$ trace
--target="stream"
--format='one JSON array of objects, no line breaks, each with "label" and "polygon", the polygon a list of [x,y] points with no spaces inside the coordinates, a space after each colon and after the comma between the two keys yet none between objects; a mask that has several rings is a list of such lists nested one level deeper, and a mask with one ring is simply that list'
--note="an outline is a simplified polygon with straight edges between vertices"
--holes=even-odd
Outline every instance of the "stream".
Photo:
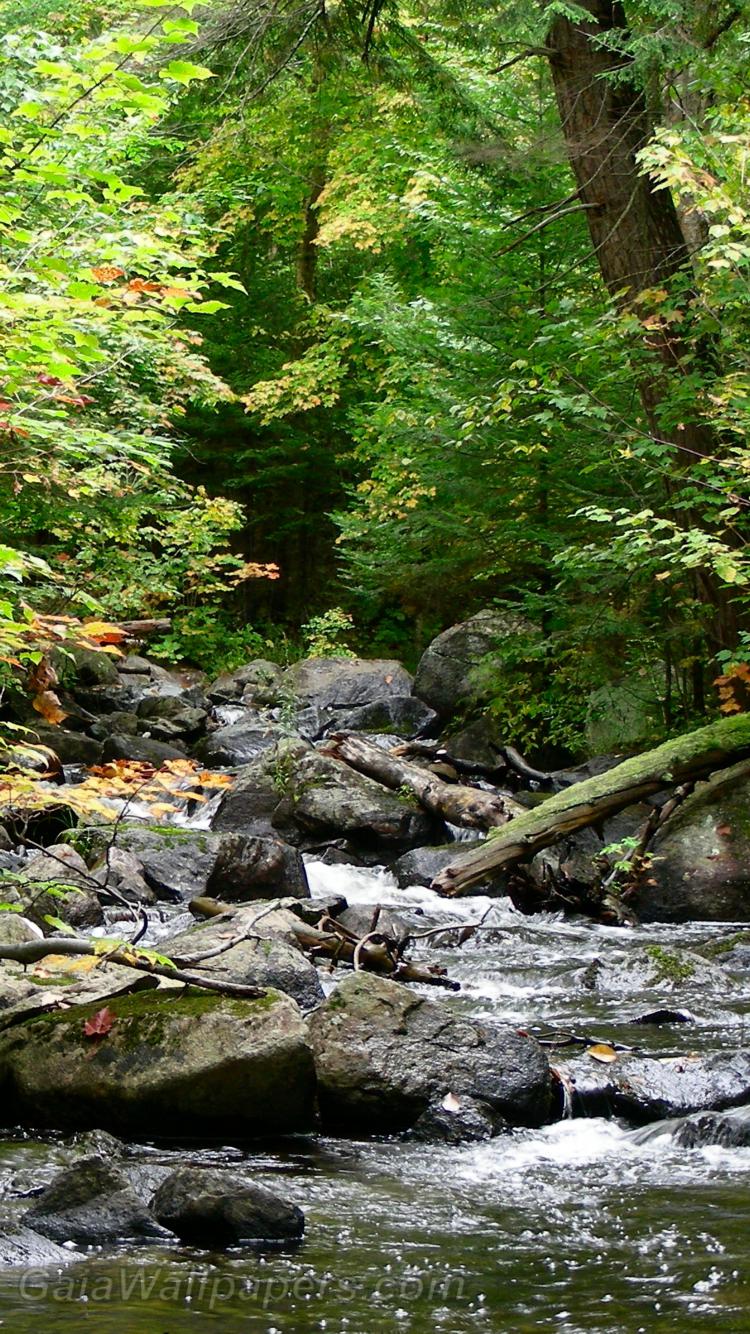
[{"label": "stream", "polygon": [[[0,1326],[16,1334],[94,1331],[98,1334],[221,1334],[250,1330],[263,1334],[373,1334],[400,1330],[417,1334],[490,1334],[550,1329],[565,1334],[637,1334],[659,1330],[748,1331],[750,1321],[750,1277],[744,1260],[750,1251],[750,1149],[685,1148],[673,1143],[669,1122],[634,1131],[613,1120],[581,1117],[537,1130],[518,1130],[489,1142],[450,1147],[398,1140],[367,1141],[306,1137],[279,1143],[196,1146],[171,1140],[132,1148],[143,1176],[162,1164],[237,1165],[304,1208],[307,1219],[306,1241],[295,1251],[260,1254],[243,1249],[219,1255],[166,1246],[91,1253],[62,1270],[3,1271],[0,1275]],[[592,993],[581,982],[582,971],[596,958],[622,963],[626,979],[628,952],[647,943],[689,946],[733,932],[737,928],[696,923],[625,930],[554,915],[522,916],[504,899],[468,898],[447,904],[425,888],[399,890],[384,872],[309,862],[312,896],[343,893],[350,903],[391,906],[419,930],[458,919],[476,923],[493,904],[483,931],[459,947],[429,950],[463,986],[459,993],[431,992],[433,998],[460,1011],[539,1034],[560,1029],[665,1055],[743,1047],[750,988],[738,971],[736,990],[679,985],[671,995]],[[31,1139],[19,1134],[0,1142],[0,1190],[6,1199],[50,1179],[65,1160],[59,1138]],[[644,1027],[633,1020],[664,1003],[688,1012],[693,1022]],[[550,1048],[553,1066],[564,1057]]]}]

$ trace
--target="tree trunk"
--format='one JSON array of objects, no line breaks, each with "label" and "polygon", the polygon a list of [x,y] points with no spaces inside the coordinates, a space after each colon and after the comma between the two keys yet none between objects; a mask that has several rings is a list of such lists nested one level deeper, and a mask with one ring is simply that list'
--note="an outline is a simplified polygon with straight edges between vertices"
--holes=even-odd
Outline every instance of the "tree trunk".
[{"label": "tree trunk", "polygon": [[576,784],[516,818],[481,845],[458,857],[434,879],[432,888],[448,896],[460,895],[506,868],[532,858],[537,852],[577,829],[597,824],[627,807],[667,787],[708,776],[711,772],[750,756],[750,713],[722,720],[626,761],[605,773]]},{"label": "tree trunk", "polygon": [[[636,156],[647,145],[651,132],[645,98],[634,77],[631,58],[621,50],[630,34],[621,0],[580,0],[590,17],[588,21],[556,16],[547,37],[550,68],[567,151],[603,281],[620,308],[638,308],[639,294],[667,286],[679,271],[692,275],[690,253],[670,191],[656,188],[640,168]],[[670,379],[695,375],[696,368],[711,369],[712,347],[685,338],[678,325],[653,321],[653,327],[644,328],[644,347],[650,355],[638,377],[639,392],[652,437],[673,447],[675,473],[719,451],[713,427],[698,414],[685,413],[680,421],[667,426],[660,411],[670,395]],[[701,600],[714,609],[708,638],[712,652],[737,644],[738,622],[733,600],[711,571],[702,571]],[[701,518],[682,511],[683,525],[704,526]],[[638,313],[645,317],[651,312],[647,300]],[[689,303],[690,291],[682,293],[683,302]],[[722,537],[732,543],[731,532]]]}]

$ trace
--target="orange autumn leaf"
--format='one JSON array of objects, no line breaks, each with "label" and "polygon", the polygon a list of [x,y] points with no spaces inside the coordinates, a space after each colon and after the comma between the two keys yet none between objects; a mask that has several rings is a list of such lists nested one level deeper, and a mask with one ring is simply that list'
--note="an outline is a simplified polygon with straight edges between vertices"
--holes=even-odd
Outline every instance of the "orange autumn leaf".
[{"label": "orange autumn leaf", "polygon": [[69,715],[62,707],[60,700],[53,690],[45,690],[36,695],[32,702],[32,706],[49,724],[58,725],[64,721]]},{"label": "orange autumn leaf", "polygon": [[124,276],[124,270],[118,266],[108,265],[107,264],[94,267],[90,271],[97,282],[105,284],[113,282],[117,278]]},{"label": "orange autumn leaf", "polygon": [[83,1028],[84,1036],[92,1038],[98,1038],[106,1036],[111,1031],[116,1016],[107,1006],[98,1011],[89,1019],[84,1022]]}]

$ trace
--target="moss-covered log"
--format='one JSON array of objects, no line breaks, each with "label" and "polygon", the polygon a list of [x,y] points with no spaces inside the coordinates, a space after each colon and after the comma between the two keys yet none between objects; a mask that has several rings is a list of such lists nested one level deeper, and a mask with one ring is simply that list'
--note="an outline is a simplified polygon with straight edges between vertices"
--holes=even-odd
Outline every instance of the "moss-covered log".
[{"label": "moss-covered log", "polygon": [[714,771],[750,756],[750,714],[719,721],[630,759],[602,774],[574,785],[514,819],[501,830],[493,831],[487,841],[458,856],[432,881],[432,888],[446,896],[456,896],[466,892],[500,870],[528,860],[545,847],[577,829],[597,824],[628,806],[671,786],[706,777]]}]

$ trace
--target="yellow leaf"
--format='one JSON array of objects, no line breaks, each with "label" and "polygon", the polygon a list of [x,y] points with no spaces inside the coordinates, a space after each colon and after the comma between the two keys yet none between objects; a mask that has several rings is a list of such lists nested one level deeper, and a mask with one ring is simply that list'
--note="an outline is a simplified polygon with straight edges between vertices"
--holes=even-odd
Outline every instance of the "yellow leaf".
[{"label": "yellow leaf", "polygon": [[586,1054],[597,1062],[605,1064],[609,1064],[617,1060],[617,1053],[611,1045],[603,1043],[593,1045],[586,1050]]}]

